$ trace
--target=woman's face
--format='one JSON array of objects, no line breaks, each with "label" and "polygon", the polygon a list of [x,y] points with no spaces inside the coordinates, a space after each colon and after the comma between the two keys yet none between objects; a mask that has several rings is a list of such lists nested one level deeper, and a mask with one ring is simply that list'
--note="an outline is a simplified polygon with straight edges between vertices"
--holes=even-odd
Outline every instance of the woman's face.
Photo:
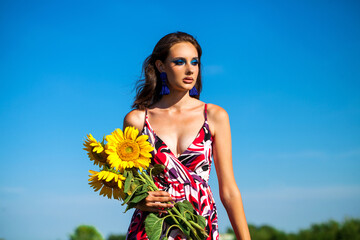
[{"label": "woman's face", "polygon": [[189,42],[181,42],[174,45],[170,48],[168,57],[166,58],[165,62],[160,64],[160,72],[165,71],[167,75],[170,92],[176,90],[181,91],[188,90],[192,89],[196,82],[199,72],[199,61],[197,49]]}]

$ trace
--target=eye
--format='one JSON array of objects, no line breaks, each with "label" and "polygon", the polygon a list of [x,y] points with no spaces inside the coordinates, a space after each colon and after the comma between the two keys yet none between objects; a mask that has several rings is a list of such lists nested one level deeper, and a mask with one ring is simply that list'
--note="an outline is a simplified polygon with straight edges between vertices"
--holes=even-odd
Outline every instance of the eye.
[{"label": "eye", "polygon": [[195,59],[191,61],[191,64],[195,66],[199,64],[199,61],[196,59]]},{"label": "eye", "polygon": [[185,63],[185,61],[181,59],[176,59],[178,60],[171,61],[176,65],[184,65]]}]

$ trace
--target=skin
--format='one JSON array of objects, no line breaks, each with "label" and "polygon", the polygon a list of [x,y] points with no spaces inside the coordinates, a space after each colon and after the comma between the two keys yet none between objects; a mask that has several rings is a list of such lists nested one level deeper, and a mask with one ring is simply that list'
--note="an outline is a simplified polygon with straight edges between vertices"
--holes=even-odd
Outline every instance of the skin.
[{"label": "skin", "polygon": [[[204,102],[189,96],[189,91],[195,84],[199,71],[199,66],[195,63],[198,58],[198,54],[196,49],[190,42],[182,42],[174,45],[170,48],[169,55],[164,62],[156,61],[156,66],[160,72],[166,72],[168,77],[168,84],[170,91],[170,95],[164,95],[161,100],[148,108],[149,121],[154,131],[167,145],[175,156],[177,156],[185,151],[195,138],[204,122]],[[220,198],[227,212],[237,239],[248,240],[250,236],[244,211],[240,192],[237,186],[233,172],[232,158],[231,135],[229,119],[227,112],[222,108],[213,104],[208,104],[208,121],[210,130],[214,139],[213,146],[213,157],[219,184]],[[146,211],[167,213],[160,208],[170,208],[174,206],[166,202],[174,201],[169,193],[162,191],[149,192],[149,196],[136,207],[142,210]],[[124,129],[128,126],[133,126],[139,129],[143,129],[144,125],[145,111],[141,110],[133,110],[126,115],[124,119]],[[187,82],[184,78],[193,78],[193,82]],[[176,61],[181,58],[181,61]]]}]

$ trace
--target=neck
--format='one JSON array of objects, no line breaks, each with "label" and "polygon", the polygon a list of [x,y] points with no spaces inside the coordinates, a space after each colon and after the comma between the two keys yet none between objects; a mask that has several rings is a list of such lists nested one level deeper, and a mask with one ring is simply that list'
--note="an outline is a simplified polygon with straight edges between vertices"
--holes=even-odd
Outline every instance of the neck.
[{"label": "neck", "polygon": [[189,95],[189,91],[173,91],[175,90],[171,91],[169,95],[164,95],[156,105],[157,107],[161,108],[165,108],[174,109],[178,110],[190,105],[189,103],[191,103],[194,99]]}]

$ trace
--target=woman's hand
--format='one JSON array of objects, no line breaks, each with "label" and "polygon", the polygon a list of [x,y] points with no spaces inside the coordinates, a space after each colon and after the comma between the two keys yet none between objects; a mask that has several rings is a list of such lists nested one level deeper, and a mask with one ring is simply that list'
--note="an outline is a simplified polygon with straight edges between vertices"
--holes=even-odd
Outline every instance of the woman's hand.
[{"label": "woman's hand", "polygon": [[168,192],[162,191],[148,191],[149,195],[143,200],[136,205],[136,208],[141,209],[139,210],[145,211],[163,213],[167,213],[166,208],[171,208],[175,206],[171,203],[167,203],[170,202],[174,202],[174,200]]}]

